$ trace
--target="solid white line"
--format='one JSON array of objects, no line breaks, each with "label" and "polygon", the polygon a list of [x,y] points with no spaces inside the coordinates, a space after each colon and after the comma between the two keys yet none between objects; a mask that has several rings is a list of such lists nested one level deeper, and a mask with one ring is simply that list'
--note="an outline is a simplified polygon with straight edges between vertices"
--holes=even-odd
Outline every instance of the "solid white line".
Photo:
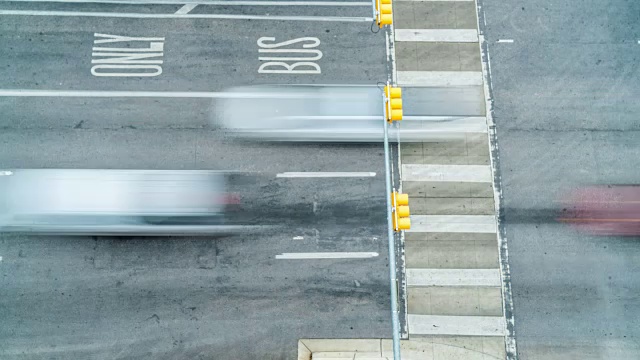
[{"label": "solid white line", "polygon": [[430,315],[422,315],[408,314],[409,335],[446,335],[469,336],[504,336],[505,332],[505,322],[504,317],[494,316],[452,316]]},{"label": "solid white line", "polygon": [[285,172],[283,173],[278,173],[275,177],[282,178],[335,178],[368,177],[375,177],[377,173],[373,172]]},{"label": "solid white line", "polygon": [[410,286],[473,286],[496,287],[501,287],[501,274],[500,269],[406,269],[407,285]]},{"label": "solid white line", "polygon": [[496,233],[497,229],[496,219],[494,215],[411,215],[411,229],[406,231],[418,233],[424,232],[431,233]]},{"label": "solid white line", "polygon": [[79,17],[136,18],[147,18],[170,19],[176,18],[197,19],[224,19],[247,20],[263,20],[286,21],[310,21],[333,22],[372,22],[374,19],[370,17],[339,17],[317,16],[282,16],[260,15],[243,15],[221,14],[159,14],[135,13],[88,12],[62,11],[40,11],[18,10],[0,10],[0,15],[29,16],[46,16]]},{"label": "solid white line", "polygon": [[276,255],[275,259],[284,259],[288,260],[305,259],[358,259],[378,257],[376,256],[380,255],[376,252],[319,252],[317,253],[283,253],[279,255]]},{"label": "solid white line", "polygon": [[199,4],[186,4],[178,10],[175,14],[187,14],[195,8]]},{"label": "solid white line", "polygon": [[449,86],[481,86],[483,82],[482,72],[470,71],[397,71],[397,81],[399,86],[414,86],[418,87],[422,86],[426,87]]},{"label": "solid white line", "polygon": [[397,0],[395,1],[416,2],[471,2],[476,0]]},{"label": "solid white line", "polygon": [[163,91],[116,91],[84,90],[42,90],[20,89],[0,89],[0,97],[108,97],[130,97],[169,98],[223,98],[232,99],[239,98],[256,99],[271,98],[276,99],[305,98],[309,95],[302,94],[280,93],[263,93],[257,92],[253,93],[249,92],[245,93],[219,92],[197,92]]},{"label": "solid white line", "polygon": [[446,42],[467,43],[478,42],[478,35],[477,30],[473,29],[395,29],[395,41],[408,42]]},{"label": "solid white line", "polygon": [[489,165],[443,165],[421,164],[403,164],[403,181],[422,181],[445,182],[486,182],[491,183],[493,179],[491,169]]},{"label": "solid white line", "polygon": [[227,0],[187,0],[183,1],[177,0],[45,0],[11,0],[11,2],[46,3],[95,3],[108,4],[161,5],[187,4],[200,5],[246,6],[330,6],[334,7],[351,6],[371,6],[371,2],[331,1],[268,1],[270,0],[259,1]]},{"label": "solid white line", "polygon": [[496,42],[501,43],[512,43],[515,41],[512,39],[500,39]]}]

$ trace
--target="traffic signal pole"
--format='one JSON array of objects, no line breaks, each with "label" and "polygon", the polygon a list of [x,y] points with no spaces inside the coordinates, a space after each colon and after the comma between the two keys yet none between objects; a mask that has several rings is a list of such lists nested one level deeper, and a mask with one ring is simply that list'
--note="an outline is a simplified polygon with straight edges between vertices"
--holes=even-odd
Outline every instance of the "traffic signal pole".
[{"label": "traffic signal pole", "polygon": [[383,96],[383,114],[382,118],[384,130],[384,147],[385,169],[386,194],[387,214],[388,247],[389,253],[390,294],[391,298],[391,307],[393,346],[393,355],[395,360],[401,360],[400,349],[400,341],[399,337],[400,331],[398,305],[396,260],[395,247],[395,239],[393,225],[393,210],[391,198],[391,194],[395,191],[392,187],[391,180],[391,173],[389,144],[388,133],[388,126],[393,122],[388,122],[386,113],[390,110],[390,102],[385,93]]}]

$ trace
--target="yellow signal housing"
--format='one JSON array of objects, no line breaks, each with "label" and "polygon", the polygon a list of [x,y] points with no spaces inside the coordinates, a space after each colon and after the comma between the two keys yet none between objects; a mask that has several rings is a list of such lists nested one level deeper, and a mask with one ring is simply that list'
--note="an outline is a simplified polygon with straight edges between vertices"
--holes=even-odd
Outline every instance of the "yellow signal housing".
[{"label": "yellow signal housing", "polygon": [[403,114],[402,89],[398,87],[386,86],[384,87],[386,101],[387,103],[385,108],[386,110],[386,118],[388,122],[399,121],[403,119]]},{"label": "yellow signal housing", "polygon": [[409,201],[408,195],[395,192],[391,194],[392,199],[392,203],[394,210],[392,216],[392,225],[394,230],[397,231],[407,230],[411,228],[410,215],[410,210],[408,205]]},{"label": "yellow signal housing", "polygon": [[391,0],[376,0],[376,7],[377,17],[376,21],[380,28],[386,25],[390,25],[393,23],[392,8]]}]

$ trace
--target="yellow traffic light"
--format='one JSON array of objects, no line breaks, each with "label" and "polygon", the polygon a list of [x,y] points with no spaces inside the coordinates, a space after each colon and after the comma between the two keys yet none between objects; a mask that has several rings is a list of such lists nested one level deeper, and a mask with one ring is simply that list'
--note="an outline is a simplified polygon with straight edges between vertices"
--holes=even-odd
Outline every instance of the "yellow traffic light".
[{"label": "yellow traffic light", "polygon": [[386,113],[386,118],[388,122],[390,122],[402,120],[403,116],[403,112],[402,107],[403,107],[402,98],[402,92],[401,88],[396,87],[392,87],[388,85],[384,88],[385,93],[386,107],[385,105]]},{"label": "yellow traffic light", "polygon": [[395,192],[391,193],[392,205],[394,209],[392,216],[392,221],[393,229],[396,231],[408,230],[411,226],[410,217],[410,212],[408,204],[409,202],[409,198],[407,194],[403,194]]},{"label": "yellow traffic light", "polygon": [[377,17],[376,21],[380,28],[386,25],[390,25],[393,23],[392,8],[391,0],[376,0],[376,9]]}]

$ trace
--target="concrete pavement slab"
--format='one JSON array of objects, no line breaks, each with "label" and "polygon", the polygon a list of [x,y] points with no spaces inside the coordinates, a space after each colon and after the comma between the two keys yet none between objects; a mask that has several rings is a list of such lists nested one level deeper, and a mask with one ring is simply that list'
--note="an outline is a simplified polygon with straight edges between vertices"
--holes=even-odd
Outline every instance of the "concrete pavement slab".
[{"label": "concrete pavement slab", "polygon": [[423,181],[446,182],[464,182],[481,183],[485,182],[490,183],[492,179],[491,167],[487,165],[443,165],[421,164],[402,164],[402,179],[408,181]]},{"label": "concrete pavement slab", "polygon": [[449,232],[405,232],[405,239],[411,241],[471,241],[469,240],[494,241],[496,238],[496,234],[491,232],[485,233],[471,232],[467,233]]},{"label": "concrete pavement slab", "polygon": [[477,29],[477,20],[474,3],[465,1],[461,2],[400,1],[395,3],[394,8],[394,23],[397,29]]},{"label": "concrete pavement slab", "polygon": [[397,82],[399,86],[421,87],[466,86],[480,86],[483,82],[483,77],[482,72],[476,71],[397,71]]},{"label": "concrete pavement slab", "polygon": [[418,315],[408,314],[408,324],[410,329],[410,333],[418,335],[439,335],[496,336],[503,337],[505,333],[505,327],[504,318],[500,316],[454,316],[432,315]]},{"label": "concrete pavement slab", "polygon": [[394,34],[396,43],[405,41],[412,42],[439,42],[462,43],[478,43],[478,37],[477,30],[473,29],[396,29]]},{"label": "concrete pavement slab", "polygon": [[473,233],[496,233],[497,227],[495,220],[495,216],[490,215],[411,215],[412,225],[412,229],[406,232],[430,232]]},{"label": "concrete pavement slab", "polygon": [[451,165],[490,165],[490,160],[489,155],[481,156],[427,156],[405,155],[403,158],[407,164],[428,164]]},{"label": "concrete pavement slab", "polygon": [[452,269],[491,269],[499,267],[498,257],[498,253],[496,249],[496,239],[490,240],[405,240],[405,254],[407,271],[414,269],[437,269],[441,268]]},{"label": "concrete pavement slab", "polygon": [[419,286],[423,287],[430,286],[437,286],[454,287],[458,286],[485,287],[500,287],[501,282],[499,269],[493,268],[483,269],[479,268],[465,269],[460,268],[448,269],[438,269],[434,268],[422,269],[411,268],[407,270],[407,281],[410,286]]},{"label": "concrete pavement slab", "polygon": [[455,197],[468,198],[493,198],[493,189],[490,183],[451,182],[434,182],[410,181],[404,180],[402,186],[402,191],[409,194],[412,203],[418,198],[451,198]]},{"label": "concrete pavement slab", "polygon": [[404,115],[408,117],[415,116],[435,116],[458,117],[473,117],[485,115],[485,109],[484,92],[481,86],[468,86],[464,87],[403,87]]},{"label": "concrete pavement slab", "polygon": [[499,285],[494,287],[467,286],[461,287],[435,286],[422,287],[412,286],[408,287],[408,312],[412,314],[423,315],[441,315],[464,316],[502,316],[502,311],[501,290]]},{"label": "concrete pavement slab", "polygon": [[[483,336],[417,336],[409,340],[402,340],[400,344],[402,359],[409,360],[467,360],[472,359],[487,360],[504,358],[504,347],[500,338]],[[298,360],[309,360],[313,359],[328,360],[336,360],[336,356],[346,356],[350,359],[370,358],[377,360],[393,360],[392,341],[388,339],[363,339],[366,341],[379,344],[379,352],[361,351],[360,340],[355,340],[352,345],[340,339],[303,339],[298,342],[299,349]],[[322,346],[315,346],[314,342],[325,344],[330,351],[323,351]],[[334,341],[341,344],[340,350],[335,350],[335,346],[330,343]],[[314,349],[314,352],[310,351],[310,347]]]},{"label": "concrete pavement slab", "polygon": [[[427,71],[481,71],[480,60],[480,55],[477,48],[477,43],[454,43],[432,42],[416,42],[416,58],[417,68],[413,69],[406,69],[406,70]],[[403,60],[397,60],[400,65]],[[398,68],[398,70],[405,70]]]},{"label": "concrete pavement slab", "polygon": [[473,198],[453,197],[451,198],[441,197],[435,198],[417,198],[411,200],[411,208],[414,214],[427,215],[492,215],[495,211],[494,201],[493,198]]},{"label": "concrete pavement slab", "polygon": [[[424,360],[463,360],[476,359],[480,360],[499,359],[504,358],[504,349],[503,342],[500,338],[476,336],[472,337],[460,336],[432,336],[424,337],[415,335],[414,340],[402,343],[403,359],[405,359],[404,354],[411,356],[421,355],[424,357],[408,357],[409,360],[417,359]],[[387,340],[383,340],[383,355],[390,356],[391,342]]]}]

